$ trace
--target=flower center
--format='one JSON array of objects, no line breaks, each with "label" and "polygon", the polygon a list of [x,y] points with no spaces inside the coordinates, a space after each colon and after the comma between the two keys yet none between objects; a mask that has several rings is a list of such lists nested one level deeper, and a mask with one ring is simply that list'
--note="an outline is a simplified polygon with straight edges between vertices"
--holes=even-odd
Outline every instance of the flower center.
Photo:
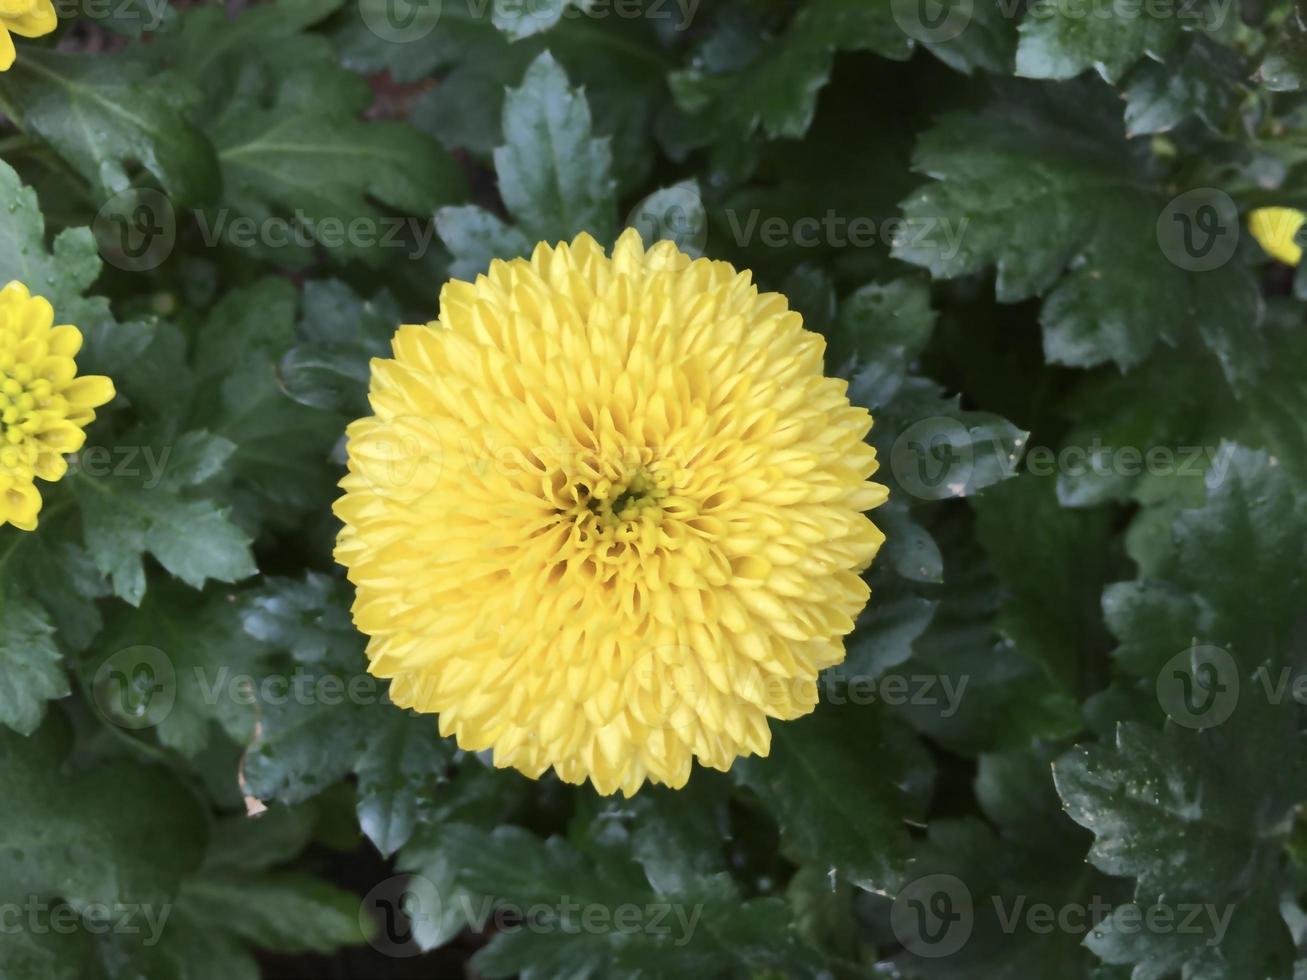
[{"label": "flower center", "polygon": [[667,479],[660,485],[657,477],[641,467],[630,475],[623,485],[615,486],[606,481],[601,481],[591,493],[584,498],[586,508],[598,517],[601,524],[606,527],[615,527],[620,524],[639,520],[644,514],[658,510],[658,502],[667,495]]},{"label": "flower center", "polygon": [[670,475],[665,472],[654,472],[642,465],[617,481],[602,478],[591,487],[579,482],[575,489],[578,506],[575,513],[578,525],[589,534],[618,541],[633,541],[639,538],[643,527],[656,527],[662,520],[661,502],[669,493]]},{"label": "flower center", "polygon": [[16,447],[28,435],[34,434],[41,422],[36,411],[51,394],[51,384],[44,378],[33,379],[33,372],[30,365],[4,365],[4,358],[0,356],[0,421],[4,427],[4,442]]},{"label": "flower center", "polygon": [[12,469],[31,462],[28,443],[38,434],[42,426],[42,418],[38,411],[48,406],[53,390],[49,379],[35,377],[31,366],[24,363],[15,363],[12,355],[0,355],[0,465]]}]

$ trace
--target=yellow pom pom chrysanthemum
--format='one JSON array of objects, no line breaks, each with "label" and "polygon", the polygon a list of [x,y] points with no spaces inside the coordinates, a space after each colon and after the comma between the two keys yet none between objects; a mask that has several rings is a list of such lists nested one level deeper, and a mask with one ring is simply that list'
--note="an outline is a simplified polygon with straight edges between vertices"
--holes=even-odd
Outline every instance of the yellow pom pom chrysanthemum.
[{"label": "yellow pom pom chrysanthemum", "polygon": [[823,376],[823,343],[777,293],[762,293],[728,263],[690,258],[666,241],[646,251],[635,231],[627,231],[609,257],[588,234],[556,247],[539,245],[529,260],[497,261],[474,284],[452,281],[442,289],[438,322],[401,327],[393,340],[394,359],[373,361],[370,399],[375,414],[349,426],[349,470],[335,511],[345,524],[335,553],[357,587],[354,620],[367,635],[371,673],[389,679],[396,704],[439,714],[440,730],[468,750],[494,749],[494,762],[536,777],[552,766],[568,783],[591,779],[599,793],[635,792],[646,779],[681,787],[693,760],[725,771],[736,756],[769,752],[768,718],[792,719],[814,709],[817,672],[844,659],[843,638],[870,594],[861,577],[884,538],[863,512],[885,501],[887,490],[867,479],[877,468],[867,411],[849,405],[844,382]]},{"label": "yellow pom pom chrysanthemum", "polygon": [[57,16],[52,0],[0,0],[0,71],[8,70],[15,60],[16,50],[11,34],[32,38],[50,34],[57,26]]},{"label": "yellow pom pom chrysanthemum", "polygon": [[54,313],[50,303],[42,297],[32,296],[23,284],[12,281],[0,291],[0,525],[8,523],[26,531],[35,529],[42,501],[33,480],[58,481],[68,470],[65,454],[79,451],[85,439],[84,428],[95,416],[94,409],[114,398],[113,382],[103,376],[76,376],[75,356],[81,348],[82,335],[74,325],[54,326]]}]

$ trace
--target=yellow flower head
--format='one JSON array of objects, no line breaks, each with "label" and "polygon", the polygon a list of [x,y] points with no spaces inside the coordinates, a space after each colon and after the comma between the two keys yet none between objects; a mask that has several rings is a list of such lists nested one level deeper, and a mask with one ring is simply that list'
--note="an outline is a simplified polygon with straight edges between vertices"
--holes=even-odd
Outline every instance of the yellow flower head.
[{"label": "yellow flower head", "polygon": [[84,428],[95,416],[94,410],[115,397],[111,380],[101,376],[76,377],[75,356],[80,349],[83,335],[72,325],[53,326],[54,314],[50,303],[40,296],[33,297],[22,283],[11,282],[0,291],[0,525],[9,523],[23,530],[35,530],[42,501],[33,479],[58,481],[68,469],[64,454],[76,452],[84,443]]},{"label": "yellow flower head", "polygon": [[1302,256],[1302,249],[1295,239],[1304,222],[1304,213],[1295,209],[1280,207],[1267,207],[1254,210],[1249,217],[1249,229],[1264,251],[1274,259],[1291,266],[1297,266]]},{"label": "yellow flower head", "polygon": [[16,52],[11,33],[26,37],[38,37],[53,32],[57,25],[57,16],[52,0],[0,0],[0,71],[8,70],[15,60]]},{"label": "yellow flower head", "polygon": [[693,759],[725,771],[737,756],[769,751],[768,718],[792,719],[814,709],[817,672],[844,659],[843,640],[870,594],[861,577],[884,538],[863,512],[885,501],[887,490],[866,480],[877,468],[875,451],[864,443],[872,418],[847,402],[845,382],[823,377],[823,343],[777,293],[762,293],[728,263],[690,258],[667,241],[645,250],[636,231],[625,232],[610,258],[588,234],[558,246],[539,245],[529,260],[497,261],[473,284],[449,281],[441,292],[439,321],[398,329],[391,359],[373,361],[370,398],[375,414],[349,426],[349,470],[335,511],[345,524],[335,553],[357,587],[354,621],[369,637],[370,671],[388,679],[397,705],[440,714],[440,730],[468,750],[494,749],[494,762],[536,777],[551,766],[569,783],[591,779],[600,793],[634,793],[646,779],[681,787]]}]

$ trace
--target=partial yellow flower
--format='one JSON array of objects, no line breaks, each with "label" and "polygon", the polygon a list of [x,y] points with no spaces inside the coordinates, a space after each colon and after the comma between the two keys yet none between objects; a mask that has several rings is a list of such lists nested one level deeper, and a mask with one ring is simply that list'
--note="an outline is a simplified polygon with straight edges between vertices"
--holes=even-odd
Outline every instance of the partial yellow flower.
[{"label": "partial yellow flower", "polygon": [[33,480],[58,481],[69,469],[64,455],[78,451],[85,440],[84,427],[95,418],[94,409],[113,399],[115,390],[109,378],[100,376],[77,377],[74,358],[82,346],[82,335],[74,325],[54,326],[54,313],[50,303],[42,297],[30,295],[27,287],[15,280],[0,290],[0,526],[9,523],[23,530],[35,530],[42,501]]},{"label": "partial yellow flower", "polygon": [[1296,209],[1280,207],[1267,207],[1254,210],[1249,217],[1249,229],[1264,251],[1274,259],[1291,266],[1297,266],[1302,258],[1302,248],[1295,239],[1304,222],[1304,213]]},{"label": "partial yellow flower", "polygon": [[442,288],[438,321],[398,329],[392,359],[373,361],[370,397],[374,414],[348,427],[349,472],[334,510],[344,523],[335,555],[357,587],[354,621],[369,637],[370,672],[389,679],[396,704],[439,714],[440,731],[468,751],[494,749],[494,763],[536,777],[552,766],[563,780],[630,795],[647,780],[681,787],[693,760],[726,771],[737,756],[769,752],[769,718],[793,719],[815,708],[818,672],[844,660],[843,640],[870,594],[860,575],[884,538],[863,512],[884,502],[887,489],[866,479],[877,470],[876,452],[864,442],[872,418],[847,400],[845,382],[823,376],[824,343],[778,293],[759,293],[748,275],[726,263],[688,257],[667,241],[645,250],[636,231],[625,232],[610,258],[588,234],[555,247],[539,244],[529,260],[497,261],[473,284],[451,281]]},{"label": "partial yellow flower", "polygon": [[15,60],[16,52],[11,33],[31,38],[50,34],[57,26],[57,16],[52,0],[0,0],[0,71],[8,70]]}]

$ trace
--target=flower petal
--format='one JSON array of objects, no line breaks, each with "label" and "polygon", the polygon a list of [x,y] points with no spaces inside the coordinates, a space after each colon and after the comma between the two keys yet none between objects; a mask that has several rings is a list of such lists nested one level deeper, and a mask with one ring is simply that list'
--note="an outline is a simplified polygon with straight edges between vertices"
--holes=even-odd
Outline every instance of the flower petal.
[{"label": "flower petal", "polygon": [[75,408],[96,408],[106,404],[114,399],[116,392],[112,380],[106,376],[89,375],[77,378],[63,387],[60,393]]}]

